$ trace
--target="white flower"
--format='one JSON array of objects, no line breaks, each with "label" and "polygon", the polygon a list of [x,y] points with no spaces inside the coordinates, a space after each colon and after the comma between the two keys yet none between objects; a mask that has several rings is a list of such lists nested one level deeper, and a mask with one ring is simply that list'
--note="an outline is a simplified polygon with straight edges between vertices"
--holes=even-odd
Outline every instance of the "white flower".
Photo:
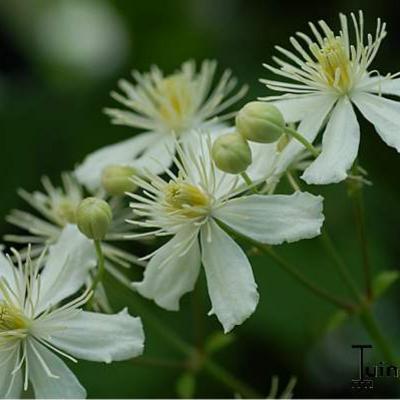
[{"label": "white flower", "polygon": [[13,253],[18,261],[16,267],[0,253],[0,398],[20,398],[23,389],[27,390],[29,380],[37,398],[86,398],[86,392],[74,375],[59,356],[64,357],[75,362],[77,358],[93,361],[108,362],[122,360],[137,356],[142,353],[144,337],[141,321],[128,315],[126,311],[113,315],[98,314],[80,310],[81,306],[86,303],[90,295],[87,291],[75,299],[69,298],[82,287],[88,273],[96,264],[96,259],[91,242],[78,232],[75,226],[69,225],[63,233],[58,244],[51,247],[46,263],[42,271],[43,256],[35,263],[28,257],[24,266],[17,252]]},{"label": "white flower", "polygon": [[135,201],[131,203],[134,213],[144,218],[144,221],[131,221],[135,224],[152,230],[142,235],[173,235],[173,239],[145,258],[150,258],[142,282],[134,283],[134,287],[144,296],[153,300],[159,305],[169,310],[178,310],[180,297],[193,289],[199,273],[201,262],[204,265],[212,307],[210,314],[215,314],[227,332],[250,316],[254,311],[258,302],[258,294],[250,263],[243,251],[220,226],[221,222],[239,233],[262,243],[277,244],[313,237],[319,234],[323,220],[322,209],[322,198],[306,193],[298,192],[292,195],[255,195],[235,197],[243,192],[243,188],[238,190],[239,178],[216,171],[214,164],[210,159],[209,144],[200,150],[189,148],[184,152],[178,147],[179,160],[174,159],[179,171],[177,175],[167,170],[170,180],[166,181],[150,173],[145,180],[138,177],[134,178],[135,183],[143,189],[143,194],[130,194]]},{"label": "white flower", "polygon": [[[14,210],[6,217],[7,221],[17,227],[29,232],[29,235],[19,234],[13,234],[5,235],[4,239],[9,242],[22,244],[26,246],[20,253],[23,259],[27,256],[28,244],[34,244],[30,247],[30,257],[35,258],[41,254],[47,245],[56,244],[67,224],[76,224],[76,210],[84,196],[82,188],[70,174],[64,173],[62,177],[63,187],[54,187],[49,178],[43,176],[42,181],[44,192],[36,191],[30,194],[21,188],[18,193],[40,216],[19,210]],[[116,246],[114,241],[125,240],[125,235],[130,232],[124,220],[130,216],[130,211],[121,198],[111,198],[110,203],[113,213],[113,221],[108,234],[102,246],[106,259],[105,266],[108,272],[125,285],[130,287],[130,281],[121,270],[128,270],[132,264],[144,266],[143,262],[139,261],[137,257]],[[107,309],[108,300],[100,284],[94,298],[101,304],[103,309]],[[90,287],[91,282],[89,277],[88,283]]]},{"label": "white flower", "polygon": [[166,167],[171,165],[176,135],[183,141],[189,140],[194,128],[213,128],[217,129],[221,122],[231,117],[233,114],[219,115],[242,97],[248,89],[244,87],[236,93],[231,95],[237,83],[236,79],[231,77],[231,71],[225,71],[213,90],[212,85],[216,68],[216,61],[204,61],[201,66],[200,71],[196,73],[196,65],[192,60],[183,64],[180,70],[171,75],[165,77],[157,67],[153,67],[149,73],[141,74],[136,71],[132,72],[136,85],[124,80],[119,81],[119,86],[124,95],[113,92],[111,96],[130,110],[106,109],[106,113],[110,115],[114,124],[124,125],[142,129],[146,131],[125,141],[101,149],[89,155],[76,170],[77,179],[90,190],[94,191],[99,187],[101,175],[104,168],[110,165],[128,165],[140,171],[145,167],[156,174],[162,173]]},{"label": "white flower", "polygon": [[[400,96],[400,80],[393,78],[398,74],[382,76],[376,71],[371,71],[370,66],[386,34],[386,25],[378,18],[375,35],[364,36],[364,23],[362,11],[357,18],[351,13],[351,18],[355,33],[355,45],[351,44],[347,16],[340,14],[341,30],[336,36],[324,21],[319,21],[319,28],[313,24],[309,24],[313,34],[313,39],[298,31],[298,39],[292,37],[290,41],[294,48],[294,53],[280,47],[275,48],[287,59],[273,58],[279,67],[264,65],[272,72],[294,82],[285,82],[266,79],[262,81],[271,89],[285,94],[277,96],[269,96],[261,100],[272,101],[281,110],[287,122],[300,122],[298,129],[309,141],[313,142],[320,130],[328,119],[322,142],[322,152],[301,177],[309,184],[324,184],[341,181],[347,177],[347,173],[357,156],[360,138],[360,130],[352,103],[356,106],[368,121],[374,125],[377,132],[386,143],[400,151],[400,102],[382,97],[382,95],[391,95]],[[299,151],[301,144],[293,142],[286,151],[289,155]]]}]

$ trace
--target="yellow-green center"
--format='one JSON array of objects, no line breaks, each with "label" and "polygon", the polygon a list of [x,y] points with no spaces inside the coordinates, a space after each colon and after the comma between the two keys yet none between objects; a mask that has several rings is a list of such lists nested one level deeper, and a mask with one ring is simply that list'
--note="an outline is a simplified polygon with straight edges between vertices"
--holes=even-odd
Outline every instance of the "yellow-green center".
[{"label": "yellow-green center", "polygon": [[157,93],[159,96],[159,112],[166,126],[170,129],[178,133],[187,127],[188,120],[191,116],[193,111],[193,81],[192,81],[182,74],[178,73],[167,77],[160,81],[157,86]]},{"label": "yellow-green center", "polygon": [[168,211],[182,215],[189,218],[194,218],[206,215],[209,211],[210,207],[210,197],[200,188],[194,185],[188,183],[171,181],[164,190],[165,200],[166,206]]},{"label": "yellow-green center", "polygon": [[21,330],[25,330],[29,328],[29,321],[18,308],[9,305],[4,302],[0,302],[0,338],[2,333],[12,331]]},{"label": "yellow-green center", "polygon": [[321,74],[325,77],[326,83],[330,86],[340,90],[343,92],[347,92],[350,88],[352,83],[351,80],[351,63],[343,42],[343,39],[332,35],[324,39],[324,43],[322,47],[319,46],[315,43],[310,46],[310,50],[317,60],[319,64]]}]

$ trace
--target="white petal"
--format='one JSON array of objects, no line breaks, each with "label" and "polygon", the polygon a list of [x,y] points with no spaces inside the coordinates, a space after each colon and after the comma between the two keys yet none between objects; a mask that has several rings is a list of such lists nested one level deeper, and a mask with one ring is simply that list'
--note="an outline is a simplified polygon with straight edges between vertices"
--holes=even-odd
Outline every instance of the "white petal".
[{"label": "white petal", "polygon": [[164,134],[157,137],[157,140],[150,145],[143,153],[140,157],[131,162],[132,167],[134,167],[140,173],[141,170],[145,169],[157,175],[162,173],[172,164],[173,158],[175,154],[175,140],[173,135]]},{"label": "white petal", "polygon": [[382,95],[380,94],[400,96],[400,78],[391,79],[387,79],[380,77],[365,77],[361,83],[357,87],[357,91],[367,92]]},{"label": "white petal", "polygon": [[140,153],[142,153],[148,148],[158,142],[162,135],[154,132],[145,132],[125,141],[101,148],[87,156],[81,165],[76,168],[75,174],[79,182],[86,186],[89,190],[93,192],[99,188],[101,181],[101,175],[103,170],[106,166],[118,164],[119,165],[130,165]]},{"label": "white petal", "polygon": [[301,95],[294,97],[283,95],[281,100],[276,100],[272,102],[282,113],[287,124],[288,123],[297,122],[302,120],[306,117],[311,117],[315,112],[319,113],[318,109],[323,107],[327,103],[332,105],[335,101],[336,97],[331,95],[323,94],[317,93],[319,94],[313,94]]},{"label": "white petal", "polygon": [[145,270],[143,281],[132,284],[142,296],[153,300],[160,306],[168,310],[175,311],[179,309],[179,300],[184,294],[193,290],[199,273],[200,265],[200,251],[197,237],[198,233],[198,229],[189,228],[181,231],[162,247],[158,251],[151,259]]},{"label": "white petal", "polygon": [[274,174],[277,163],[279,156],[277,149],[277,143],[266,144],[251,142],[249,142],[250,147],[252,152],[252,163],[246,171],[252,180],[256,181],[264,178],[265,179],[269,178],[273,174]]},{"label": "white petal", "polygon": [[75,225],[67,225],[62,232],[56,244],[50,247],[49,254],[45,267],[41,275],[41,279],[40,298],[37,313],[47,308],[50,304],[55,305],[60,301],[73,294],[86,282],[90,270],[97,265],[97,261],[93,243],[82,234]]},{"label": "white petal", "polygon": [[371,122],[384,142],[388,145],[395,148],[400,153],[400,102],[387,99],[375,95],[364,93],[355,94],[352,99],[365,118]]},{"label": "white petal", "polygon": [[209,295],[211,300],[212,306],[211,314],[215,314],[223,326],[225,333],[231,330],[235,325],[239,325],[253,313],[257,305],[259,297],[251,266],[245,254],[239,246],[219,227],[215,221],[211,220],[201,229],[202,261],[205,269]]},{"label": "white petal", "polygon": [[[16,283],[14,278],[13,269],[12,271],[13,267],[8,260],[0,250],[0,278],[4,278],[11,287],[12,289],[16,288]],[[0,294],[0,300],[2,297],[1,292]]]},{"label": "white petal", "polygon": [[324,219],[322,212],[323,197],[319,196],[315,196],[309,193],[297,192],[291,195],[271,195],[267,196],[255,195],[234,199],[229,201],[215,212],[214,216],[239,233],[261,243],[274,244],[280,244],[284,242],[291,242],[314,237],[320,234],[320,230]]},{"label": "white petal", "polygon": [[[311,143],[315,140],[327,116],[336,102],[336,97],[327,95],[323,96],[319,96],[306,112],[303,109],[303,116],[297,130],[300,133]],[[299,154],[306,149],[304,146],[293,138],[288,145],[284,149],[280,155],[276,167],[276,174],[279,175],[286,171]]]},{"label": "white petal", "polygon": [[[29,372],[30,380],[31,380],[36,398],[51,399],[67,399],[65,398],[77,399],[86,398],[86,391],[79,382],[75,376],[60,358],[32,338],[27,345]],[[45,367],[49,370],[52,375],[59,378],[49,376],[45,369]]]},{"label": "white petal", "polygon": [[302,177],[308,184],[323,184],[336,183],[346,179],[348,170],[350,169],[354,161],[357,156],[360,139],[360,130],[356,115],[348,97],[341,98],[333,111],[323,135],[322,146],[322,152],[317,158],[305,171]]},{"label": "white petal", "polygon": [[[73,319],[65,321],[54,321],[54,324],[64,324],[64,329],[56,330],[48,340],[53,345],[71,355],[80,359],[92,361],[97,361],[109,363],[113,361],[119,361],[129,359],[142,354],[144,343],[144,334],[142,324],[140,318],[136,318],[129,315],[126,309],[117,314],[111,315],[82,311],[78,316]],[[47,325],[46,329],[51,329],[51,326]]]},{"label": "white petal", "polygon": [[6,398],[11,399],[16,398],[20,398],[22,391],[22,371],[20,368],[13,376],[12,374],[13,370],[17,367],[20,359],[19,355],[18,346],[6,351],[7,350],[2,349],[1,353],[0,362],[0,398]]}]

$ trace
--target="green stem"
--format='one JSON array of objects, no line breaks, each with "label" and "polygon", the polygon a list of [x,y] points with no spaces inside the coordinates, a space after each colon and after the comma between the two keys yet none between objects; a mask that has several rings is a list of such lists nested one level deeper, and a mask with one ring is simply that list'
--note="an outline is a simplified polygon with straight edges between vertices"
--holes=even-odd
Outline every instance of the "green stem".
[{"label": "green stem", "polygon": [[98,266],[97,273],[94,279],[91,288],[91,290],[94,294],[97,287],[97,286],[103,279],[104,274],[105,270],[104,256],[101,245],[101,241],[99,240],[94,240],[94,244],[95,246],[98,263]]},{"label": "green stem", "polygon": [[358,232],[359,239],[361,246],[362,255],[363,261],[363,270],[365,279],[365,283],[366,293],[368,299],[372,299],[372,279],[367,240],[364,212],[364,206],[362,188],[360,188],[351,196],[353,203],[356,224]]},{"label": "green stem", "polygon": [[300,142],[303,146],[309,150],[309,151],[315,158],[318,157],[319,153],[317,149],[301,134],[294,129],[289,127],[286,127],[284,132],[290,135]]},{"label": "green stem", "polygon": [[280,266],[301,284],[306,288],[312,292],[319,297],[329,302],[337,307],[341,308],[349,312],[354,312],[354,305],[347,303],[341,299],[314,284],[314,283],[305,276],[298,271],[298,269],[293,266],[276,253],[273,249],[266,245],[258,244],[253,243],[256,247],[272,257]]},{"label": "green stem", "polygon": [[244,171],[240,173],[241,176],[247,185],[253,193],[257,193],[257,190],[253,182],[249,176],[245,171]]},{"label": "green stem", "polygon": [[[136,301],[134,305],[137,313],[156,330],[160,333],[160,335],[179,351],[190,359],[193,359],[198,353],[197,349],[180,338],[175,332],[165,325],[156,317],[142,304]],[[217,364],[209,358],[202,358],[205,371],[211,376],[218,380],[235,393],[238,393],[246,398],[261,398],[263,397],[254,390]],[[133,297],[131,293],[130,300],[132,301]]]},{"label": "green stem", "polygon": [[337,307],[341,308],[351,313],[355,310],[352,304],[346,302],[339,298],[316,285],[305,276],[299,272],[297,268],[293,266],[276,253],[270,246],[260,243],[248,237],[241,235],[220,221],[217,223],[226,231],[237,237],[263,252],[271,256],[277,263],[279,265],[302,285],[319,297],[331,303]]},{"label": "green stem", "polygon": [[391,345],[387,340],[381,331],[370,309],[366,308],[360,315],[360,318],[362,323],[369,335],[380,351],[385,358],[385,361],[395,366],[396,366],[398,361],[396,355],[392,349]]},{"label": "green stem", "polygon": [[339,253],[334,245],[332,240],[326,229],[323,229],[321,239],[323,243],[325,248],[334,261],[334,264],[341,278],[348,289],[353,295],[361,304],[366,303],[359,289],[352,278],[346,265]]}]

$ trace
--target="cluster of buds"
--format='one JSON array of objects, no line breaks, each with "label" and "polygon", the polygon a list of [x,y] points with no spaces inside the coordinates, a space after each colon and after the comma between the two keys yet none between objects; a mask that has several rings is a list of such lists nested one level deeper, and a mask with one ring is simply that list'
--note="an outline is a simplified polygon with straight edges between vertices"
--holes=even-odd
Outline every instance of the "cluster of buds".
[{"label": "cluster of buds", "polygon": [[281,112],[273,104],[262,102],[254,101],[248,103],[238,112],[235,122],[235,131],[220,137],[214,142],[212,150],[212,156],[217,167],[223,171],[232,174],[239,174],[245,172],[252,162],[252,156],[250,147],[247,141],[261,143],[270,143],[277,142],[285,132],[285,121]]}]

